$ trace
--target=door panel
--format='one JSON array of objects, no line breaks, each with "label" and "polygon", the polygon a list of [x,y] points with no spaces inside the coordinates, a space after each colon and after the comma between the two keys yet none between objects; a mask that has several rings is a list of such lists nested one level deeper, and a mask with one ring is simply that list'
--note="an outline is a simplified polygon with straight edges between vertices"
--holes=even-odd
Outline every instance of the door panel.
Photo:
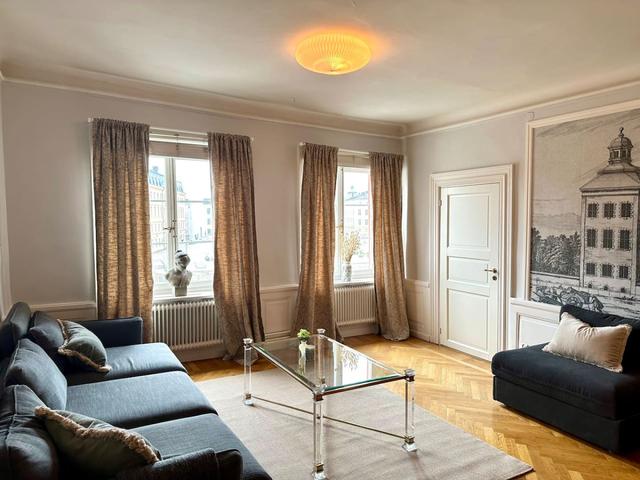
[{"label": "door panel", "polygon": [[498,266],[500,255],[500,232],[502,227],[500,217],[500,186],[497,182],[483,185],[441,188],[440,253],[440,343],[488,359],[497,351],[499,330],[499,293],[498,272],[494,274],[492,270]]},{"label": "door panel", "polygon": [[487,336],[489,329],[489,318],[488,297],[484,295],[478,295],[463,291],[459,291],[450,289],[448,292],[448,303],[449,311],[448,326],[449,336],[448,341],[453,342],[463,347],[468,346],[483,351],[487,351],[488,347]]},{"label": "door panel", "polygon": [[486,266],[486,261],[484,260],[455,257],[449,256],[448,259],[448,280],[451,281],[468,283],[478,285],[487,286],[488,282],[488,278],[487,274],[484,270]]}]

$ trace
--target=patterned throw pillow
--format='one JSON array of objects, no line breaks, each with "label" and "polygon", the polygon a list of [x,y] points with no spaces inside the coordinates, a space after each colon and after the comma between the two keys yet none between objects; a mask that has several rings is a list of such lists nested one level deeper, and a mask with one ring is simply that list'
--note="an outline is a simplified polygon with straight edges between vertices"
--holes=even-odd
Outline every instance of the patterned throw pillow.
[{"label": "patterned throw pillow", "polygon": [[111,478],[123,470],[134,468],[155,463],[161,459],[160,453],[142,436],[138,433],[115,427],[105,422],[75,413],[61,410],[52,410],[46,407],[40,406],[35,409],[36,415],[43,419],[47,430],[61,455],[77,469],[89,475]]},{"label": "patterned throw pillow", "polygon": [[74,322],[58,320],[65,340],[63,344],[58,349],[59,354],[78,359],[83,364],[99,372],[107,372],[111,370],[111,366],[107,365],[107,352],[99,338],[92,332],[86,328]]}]

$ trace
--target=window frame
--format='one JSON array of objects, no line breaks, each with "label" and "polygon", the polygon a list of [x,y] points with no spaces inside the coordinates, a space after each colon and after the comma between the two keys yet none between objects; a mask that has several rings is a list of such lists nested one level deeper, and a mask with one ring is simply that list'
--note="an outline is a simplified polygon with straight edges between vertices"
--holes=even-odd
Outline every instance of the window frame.
[{"label": "window frame", "polygon": [[[336,181],[336,189],[334,201],[335,213],[335,231],[336,243],[334,261],[334,284],[373,283],[374,277],[373,252],[373,207],[370,177],[370,163],[368,155],[356,155],[339,153]],[[338,234],[344,226],[344,175],[345,169],[356,172],[366,170],[369,176],[368,203],[368,223],[370,250],[369,268],[361,270],[354,270],[352,262],[352,273],[351,282],[345,282],[342,278],[342,270],[343,264],[341,248],[341,242],[337,241]]]},{"label": "window frame", "polygon": [[599,206],[600,205],[596,202],[591,202],[587,203],[587,217],[590,218],[598,218]]},{"label": "window frame", "polygon": [[[614,278],[614,266],[609,263],[605,263],[601,265],[601,277],[604,278]],[[610,270],[607,275],[606,273],[605,275],[605,268]]]},{"label": "window frame", "polygon": [[[628,265],[619,265],[618,268],[618,278],[620,279],[629,280],[630,278],[630,269]],[[623,276],[622,272],[624,271],[627,274]]]},{"label": "window frame", "polygon": [[[631,251],[632,247],[632,231],[629,229],[620,229],[618,233],[618,249],[624,251]],[[624,236],[624,241],[622,240]]]},{"label": "window frame", "polygon": [[614,202],[605,202],[603,206],[603,218],[610,219],[616,218],[616,203]]},{"label": "window frame", "polygon": [[[611,249],[615,248],[615,237],[614,230],[612,229],[603,229],[602,232],[602,248],[607,249]],[[610,241],[610,245],[607,245],[608,241]]]},{"label": "window frame", "polygon": [[[187,243],[178,238],[177,224],[178,220],[178,210],[176,164],[176,160],[183,160],[208,162],[208,158],[166,155],[162,152],[155,153],[151,151],[150,158],[164,159],[165,167],[166,209],[166,218],[167,224],[163,229],[167,238],[167,254],[168,268],[173,268],[175,255],[180,243]],[[188,297],[196,296],[201,297],[213,297],[213,282],[199,281],[192,281],[188,288]],[[153,300],[160,300],[174,297],[173,289],[167,281],[159,285],[154,281],[153,294]],[[212,235],[211,242],[212,248],[212,257],[216,254],[213,250],[215,239],[215,226],[212,225]],[[211,204],[212,224],[215,213],[213,206],[213,188],[211,194]]]},{"label": "window frame", "polygon": [[620,217],[626,219],[634,218],[633,217],[633,203],[631,202],[622,202],[620,205]]},{"label": "window frame", "polygon": [[598,234],[598,232],[596,228],[587,228],[586,233],[586,247],[589,248],[597,248]]}]

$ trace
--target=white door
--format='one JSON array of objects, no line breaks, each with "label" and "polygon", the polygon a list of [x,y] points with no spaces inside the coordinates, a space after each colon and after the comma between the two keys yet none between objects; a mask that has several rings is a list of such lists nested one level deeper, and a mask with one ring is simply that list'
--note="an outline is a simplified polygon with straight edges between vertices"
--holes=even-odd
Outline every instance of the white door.
[{"label": "white door", "polygon": [[499,267],[501,223],[499,183],[441,188],[440,237],[440,303],[440,343],[488,360],[499,349],[500,297]]}]

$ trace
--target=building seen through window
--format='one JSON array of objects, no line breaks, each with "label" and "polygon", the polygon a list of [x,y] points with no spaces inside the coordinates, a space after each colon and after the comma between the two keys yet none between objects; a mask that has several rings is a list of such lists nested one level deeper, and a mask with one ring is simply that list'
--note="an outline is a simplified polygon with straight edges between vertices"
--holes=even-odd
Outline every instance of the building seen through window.
[{"label": "building seen through window", "polygon": [[150,217],[154,288],[154,297],[171,295],[171,287],[165,278],[166,272],[173,267],[176,250],[186,251],[192,260],[188,268],[193,273],[189,293],[212,294],[213,270],[213,213],[211,191],[210,164],[207,160],[151,156],[149,162],[149,181]]}]

